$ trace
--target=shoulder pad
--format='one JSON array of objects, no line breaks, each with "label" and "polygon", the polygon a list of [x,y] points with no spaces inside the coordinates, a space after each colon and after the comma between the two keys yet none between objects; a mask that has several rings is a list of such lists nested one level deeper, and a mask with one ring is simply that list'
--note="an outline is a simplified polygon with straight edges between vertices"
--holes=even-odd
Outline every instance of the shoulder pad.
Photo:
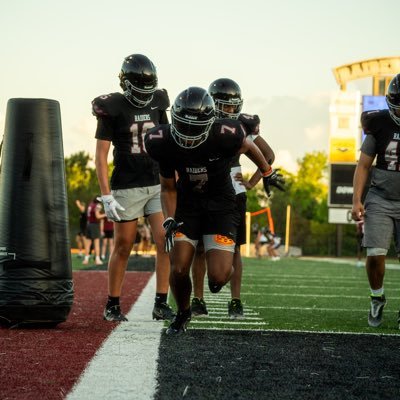
[{"label": "shoulder pad", "polygon": [[382,125],[387,117],[390,118],[388,110],[372,110],[370,111],[366,111],[361,114],[361,124],[363,129],[366,134],[375,134],[378,130],[382,128]]},{"label": "shoulder pad", "polygon": [[251,135],[255,135],[259,134],[259,131],[260,119],[258,115],[254,115],[244,114],[243,113],[239,115],[239,120],[244,126],[246,130],[246,136]]},{"label": "shoulder pad", "polygon": [[117,92],[109,94],[100,96],[96,98],[92,101],[92,112],[94,116],[100,117],[109,116],[113,116],[118,113],[118,109],[119,111],[122,98],[124,101],[124,96],[120,93]]},{"label": "shoulder pad", "polygon": [[168,152],[166,149],[168,145],[170,132],[170,124],[163,124],[152,128],[147,131],[144,139],[146,151],[150,157],[157,161],[159,161],[165,157]]},{"label": "shoulder pad", "polygon": [[153,105],[155,102],[158,106],[160,110],[165,110],[170,106],[170,102],[168,94],[166,90],[164,89],[158,89],[154,94],[154,96],[152,101]]}]

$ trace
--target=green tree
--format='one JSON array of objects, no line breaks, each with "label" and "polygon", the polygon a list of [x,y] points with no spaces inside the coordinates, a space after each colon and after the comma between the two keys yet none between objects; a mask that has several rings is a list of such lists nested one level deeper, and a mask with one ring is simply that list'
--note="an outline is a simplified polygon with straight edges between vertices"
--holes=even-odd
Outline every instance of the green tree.
[{"label": "green tree", "polygon": [[68,198],[69,222],[71,241],[74,245],[74,237],[79,228],[79,215],[80,213],[75,203],[77,199],[88,204],[95,196],[99,194],[99,188],[94,164],[92,159],[88,153],[82,152],[75,153],[66,158],[65,159],[66,182]]}]

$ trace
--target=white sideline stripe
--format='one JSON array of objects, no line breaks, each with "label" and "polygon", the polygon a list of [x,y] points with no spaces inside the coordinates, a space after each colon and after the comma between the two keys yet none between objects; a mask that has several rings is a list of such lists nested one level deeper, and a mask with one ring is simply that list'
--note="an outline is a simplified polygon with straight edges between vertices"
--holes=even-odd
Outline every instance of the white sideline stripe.
[{"label": "white sideline stripe", "polygon": [[99,400],[153,399],[156,388],[156,377],[158,353],[163,323],[152,321],[151,314],[155,291],[155,274],[153,274],[147,285],[134,305],[127,315],[129,321],[121,323],[115,328],[96,353],[66,399],[73,400],[94,399]]}]

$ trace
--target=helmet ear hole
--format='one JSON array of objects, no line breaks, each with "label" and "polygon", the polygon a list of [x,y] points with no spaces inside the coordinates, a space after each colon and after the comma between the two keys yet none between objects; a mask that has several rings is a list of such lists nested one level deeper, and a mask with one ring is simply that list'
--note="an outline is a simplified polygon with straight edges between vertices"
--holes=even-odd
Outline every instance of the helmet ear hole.
[{"label": "helmet ear hole", "polygon": [[190,87],[178,95],[171,109],[171,134],[176,143],[181,147],[186,149],[190,149],[198,147],[207,140],[210,130],[215,119],[215,114],[214,103],[211,97],[206,90],[198,87]]}]

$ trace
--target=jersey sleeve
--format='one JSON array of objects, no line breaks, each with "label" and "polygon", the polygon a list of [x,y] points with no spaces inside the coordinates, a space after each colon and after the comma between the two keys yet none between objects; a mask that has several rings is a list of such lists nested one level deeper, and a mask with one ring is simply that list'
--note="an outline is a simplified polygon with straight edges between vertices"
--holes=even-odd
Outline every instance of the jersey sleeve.
[{"label": "jersey sleeve", "polygon": [[170,102],[168,94],[166,90],[164,89],[160,89],[155,92],[154,97],[152,104],[154,104],[154,106],[158,108],[159,112],[159,116],[158,120],[159,124],[168,124],[169,122],[166,110],[167,110],[170,105]]},{"label": "jersey sleeve", "polygon": [[159,125],[147,131],[145,138],[145,147],[147,152],[150,157],[159,163],[160,175],[166,178],[171,178],[175,176],[175,168],[173,167],[171,162],[168,158],[168,143],[167,139],[168,129],[169,125]]},{"label": "jersey sleeve", "polygon": [[260,119],[258,115],[240,114],[238,120],[242,123],[245,128],[246,132],[246,136],[255,136],[259,134],[260,129],[259,124],[260,126]]},{"label": "jersey sleeve", "polygon": [[380,122],[382,119],[383,114],[383,110],[375,110],[371,111],[367,111],[362,113],[361,116],[361,122],[362,128],[367,135],[376,135],[380,129],[381,124]]},{"label": "jersey sleeve", "polygon": [[237,154],[243,143],[246,133],[244,126],[237,120],[225,119],[221,119],[216,121],[213,126],[213,133],[216,146],[218,153],[227,158],[235,156]]},{"label": "jersey sleeve", "polygon": [[113,108],[113,94],[96,97],[92,102],[92,113],[97,119],[97,126],[95,136],[95,138],[103,140],[112,141],[113,137],[113,116],[114,112]]}]

